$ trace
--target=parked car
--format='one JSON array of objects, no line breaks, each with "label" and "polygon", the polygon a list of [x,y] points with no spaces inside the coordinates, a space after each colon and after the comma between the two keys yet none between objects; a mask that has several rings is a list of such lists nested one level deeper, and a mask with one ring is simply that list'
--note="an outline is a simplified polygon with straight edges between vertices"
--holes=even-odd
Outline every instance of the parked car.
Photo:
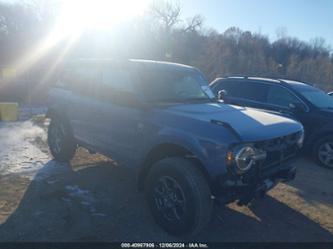
[{"label": "parked car", "polygon": [[218,95],[218,91],[225,90],[220,93],[225,102],[236,105],[263,109],[277,112],[295,119],[299,121],[303,124],[305,131],[305,139],[304,150],[305,154],[310,155],[322,165],[329,168],[333,169],[333,99],[324,92],[319,89],[305,83],[289,80],[281,80],[264,78],[248,77],[230,77],[226,78],[219,78],[213,81],[210,85],[214,93]]},{"label": "parked car", "polygon": [[246,204],[257,195],[261,195],[273,187],[280,181],[294,180],[296,169],[292,162],[302,144],[303,136],[303,128],[300,123],[288,118],[252,109],[228,105],[217,101],[202,74],[195,68],[183,65],[169,63],[139,60],[116,62],[108,60],[81,60],[64,66],[60,74],[60,78],[55,87],[51,89],[49,96],[49,107],[47,116],[51,118],[48,133],[49,149],[56,160],[64,162],[70,161],[79,145],[93,152],[98,152],[111,157],[120,163],[133,169],[136,174],[139,189],[144,190],[153,216],[157,223],[168,232],[175,235],[192,235],[200,231],[210,219],[214,200],[224,204],[239,200],[239,204]]}]

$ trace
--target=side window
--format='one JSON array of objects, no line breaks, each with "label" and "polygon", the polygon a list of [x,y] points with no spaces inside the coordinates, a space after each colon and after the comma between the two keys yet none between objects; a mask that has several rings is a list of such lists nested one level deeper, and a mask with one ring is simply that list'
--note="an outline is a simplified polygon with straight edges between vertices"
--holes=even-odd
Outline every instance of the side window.
[{"label": "side window", "polygon": [[267,95],[269,90],[269,86],[268,85],[254,82],[242,82],[240,88],[240,97],[246,99],[258,102],[265,103],[267,99]]},{"label": "side window", "polygon": [[99,88],[98,94],[98,98],[103,101],[111,102],[117,105],[124,106],[133,106],[136,100],[134,86],[131,72],[125,68],[120,67],[116,66],[108,65],[104,67],[102,75],[102,83]]},{"label": "side window", "polygon": [[100,82],[101,76],[101,72],[98,67],[96,67],[89,65],[85,65],[83,66],[79,66],[72,68],[64,70],[64,72],[61,80],[59,81],[62,85],[71,90],[75,93],[81,95],[91,97],[96,97],[96,88]]},{"label": "side window", "polygon": [[214,94],[218,95],[217,94],[219,90],[226,90],[228,96],[233,97],[240,97],[239,86],[239,82],[229,81],[223,81],[219,83],[213,89]]},{"label": "side window", "polygon": [[55,83],[55,86],[59,88],[62,88],[68,90],[72,90],[71,84],[72,82],[72,73],[73,69],[71,68],[65,68],[67,69],[62,69],[60,73],[59,72],[60,77],[58,79]]},{"label": "side window", "polygon": [[130,71],[120,68],[106,68],[103,70],[102,83],[103,87],[111,91],[133,92],[134,90],[133,84]]},{"label": "side window", "polygon": [[267,102],[270,104],[286,107],[288,108],[291,103],[300,103],[299,99],[294,96],[291,92],[284,88],[280,86],[278,86],[274,85],[270,87],[267,98]]},{"label": "side window", "polygon": [[227,92],[227,96],[255,101],[260,102],[266,102],[268,90],[269,90],[269,86],[264,84],[259,84],[254,82],[240,81],[224,81],[226,82],[221,82],[219,86],[217,88],[216,86],[216,91],[221,90],[226,90]]}]

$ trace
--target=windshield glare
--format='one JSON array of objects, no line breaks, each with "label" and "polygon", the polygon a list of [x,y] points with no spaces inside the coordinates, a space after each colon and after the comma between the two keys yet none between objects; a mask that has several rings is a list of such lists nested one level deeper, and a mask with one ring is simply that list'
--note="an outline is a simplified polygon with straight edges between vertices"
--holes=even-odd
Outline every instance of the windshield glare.
[{"label": "windshield glare", "polygon": [[181,72],[175,71],[161,70],[159,71],[149,71],[141,72],[141,90],[142,88],[146,99],[150,102],[177,102],[200,101],[211,101],[215,97],[208,86],[208,84],[201,74],[196,72]]},{"label": "windshield glare", "polygon": [[333,98],[327,94],[325,92],[315,88],[309,87],[299,87],[297,90],[309,101],[315,106],[319,108],[333,108]]}]

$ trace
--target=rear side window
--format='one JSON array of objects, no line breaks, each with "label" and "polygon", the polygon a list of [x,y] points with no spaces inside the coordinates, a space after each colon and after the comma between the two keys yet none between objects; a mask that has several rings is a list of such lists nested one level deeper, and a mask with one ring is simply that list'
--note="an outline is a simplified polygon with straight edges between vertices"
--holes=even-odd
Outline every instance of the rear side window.
[{"label": "rear side window", "polygon": [[269,86],[265,84],[258,83],[252,82],[243,82],[243,83],[240,88],[241,90],[241,97],[247,99],[254,101],[265,103],[267,99],[268,89],[269,91]]},{"label": "rear side window", "polygon": [[115,64],[109,64],[104,66],[102,76],[101,84],[98,90],[97,97],[100,100],[110,102],[117,105],[125,106],[133,102],[136,97],[136,92],[134,89],[134,85],[133,80],[132,71],[126,67]]},{"label": "rear side window", "polygon": [[102,84],[104,88],[109,90],[110,91],[134,92],[133,81],[132,82],[131,72],[125,68],[113,67],[105,67],[103,71],[102,80]]},{"label": "rear side window", "polygon": [[65,69],[63,72],[61,79],[58,84],[59,85],[73,91],[75,93],[86,96],[93,97],[96,95],[96,90],[101,79],[101,71],[99,67],[92,65],[80,65],[73,67]]},{"label": "rear side window", "polygon": [[216,93],[220,90],[226,90],[227,92],[227,96],[238,98],[246,99],[259,102],[266,102],[269,86],[265,84],[255,83],[256,82],[236,81],[223,81],[225,82],[218,83],[218,85],[217,86],[213,88],[215,93]]}]

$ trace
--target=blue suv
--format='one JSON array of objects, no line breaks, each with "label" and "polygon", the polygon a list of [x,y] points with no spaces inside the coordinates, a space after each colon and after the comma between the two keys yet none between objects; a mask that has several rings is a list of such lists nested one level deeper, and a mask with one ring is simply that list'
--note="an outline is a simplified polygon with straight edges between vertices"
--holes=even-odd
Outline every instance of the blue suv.
[{"label": "blue suv", "polygon": [[249,77],[229,77],[225,78],[219,78],[213,81],[210,86],[217,96],[220,91],[220,97],[227,103],[236,105],[262,109],[271,112],[275,112],[299,121],[303,124],[305,132],[304,153],[313,157],[319,164],[328,168],[333,169],[333,98],[323,91],[308,84],[296,81],[289,80]]},{"label": "blue suv", "polygon": [[154,218],[161,227],[171,234],[187,236],[195,234],[201,230],[211,218],[212,207],[214,202],[225,204],[238,200],[239,204],[248,204],[256,195],[261,195],[276,185],[279,181],[289,181],[295,177],[296,168],[291,162],[302,145],[303,135],[303,128],[301,124],[291,119],[252,109],[224,104],[215,98],[202,74],[195,68],[178,64],[140,60],[113,61],[109,60],[81,60],[63,65],[58,81],[50,91],[48,115],[51,119],[48,132],[48,141],[51,153],[56,160],[64,162],[70,161],[79,145],[93,152],[99,152],[133,169],[136,174],[139,189],[145,190],[148,203]]}]

